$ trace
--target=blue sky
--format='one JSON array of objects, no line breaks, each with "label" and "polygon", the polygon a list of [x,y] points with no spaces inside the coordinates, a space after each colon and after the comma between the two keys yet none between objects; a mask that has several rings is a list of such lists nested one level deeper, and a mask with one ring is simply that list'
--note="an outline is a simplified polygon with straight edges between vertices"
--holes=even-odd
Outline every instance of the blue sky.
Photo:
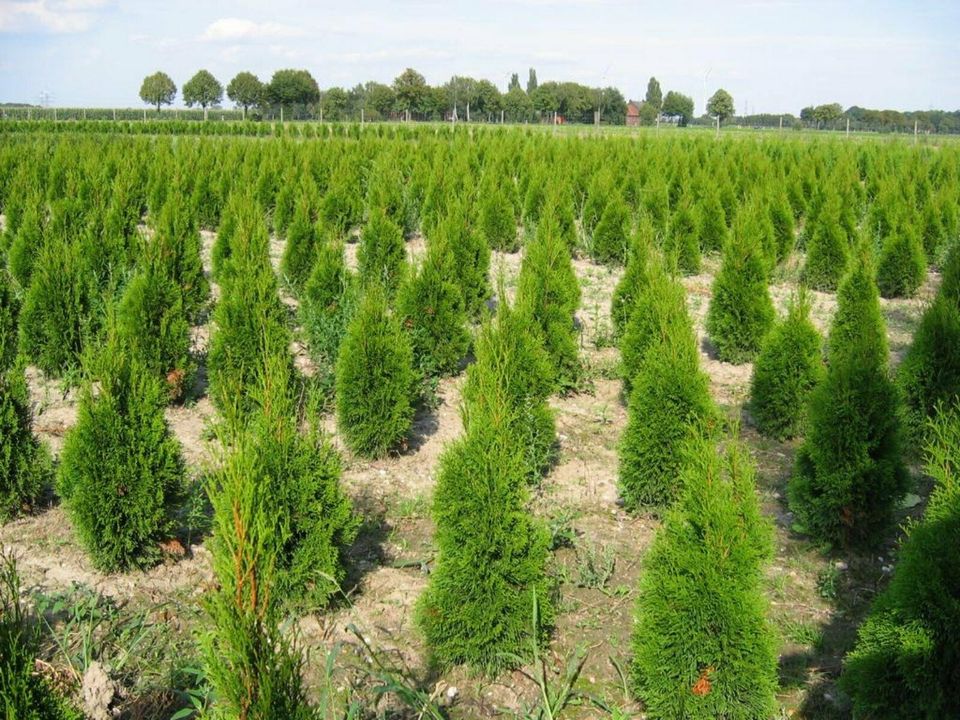
[{"label": "blue sky", "polygon": [[155,0],[0,0],[0,101],[37,102],[41,92],[50,92],[52,105],[139,107],[138,89],[144,75],[162,68],[181,86],[199,67],[211,70],[225,85],[236,72],[249,69],[265,80],[279,67],[306,67],[323,87],[348,86],[370,79],[388,82],[406,67],[415,67],[433,84],[459,74],[490,78],[503,90],[512,71],[525,82],[528,67],[536,67],[540,80],[569,79],[592,85],[617,85],[628,98],[642,98],[649,75],[655,75],[664,87],[691,95],[701,113],[704,95],[722,86],[733,94],[738,111],[798,112],[803,105],[829,102],[895,109],[960,109],[960,1],[956,0],[832,0],[695,0],[687,2],[604,0],[487,0],[483,2],[357,0],[346,2]]}]

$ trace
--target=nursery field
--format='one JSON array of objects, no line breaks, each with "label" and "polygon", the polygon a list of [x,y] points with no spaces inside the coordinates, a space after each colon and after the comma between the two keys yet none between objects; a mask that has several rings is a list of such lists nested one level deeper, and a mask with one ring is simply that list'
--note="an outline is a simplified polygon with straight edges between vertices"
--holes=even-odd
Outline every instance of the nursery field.
[{"label": "nursery field", "polygon": [[12,718],[853,718],[960,717],[960,482],[960,145],[764,134],[556,134],[534,130],[342,125],[319,136],[189,136],[167,123],[150,135],[115,132],[103,121],[69,133],[22,121],[0,133],[0,696]]}]

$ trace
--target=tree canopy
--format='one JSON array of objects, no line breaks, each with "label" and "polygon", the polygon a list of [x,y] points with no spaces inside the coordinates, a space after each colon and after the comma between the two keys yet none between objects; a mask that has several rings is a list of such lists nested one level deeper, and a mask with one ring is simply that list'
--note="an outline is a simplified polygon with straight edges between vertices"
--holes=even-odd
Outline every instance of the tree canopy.
[{"label": "tree canopy", "polygon": [[177,87],[171,78],[165,72],[159,71],[146,77],[141,85],[140,96],[143,102],[147,103],[156,107],[158,113],[161,105],[171,105],[177,93]]},{"label": "tree canopy", "polygon": [[673,118],[677,118],[679,125],[685,126],[693,116],[694,108],[694,102],[692,98],[678,92],[670,90],[666,95],[663,101],[661,110],[664,115]]},{"label": "tree canopy", "polygon": [[718,117],[721,123],[735,114],[735,110],[733,97],[725,90],[721,88],[716,91],[707,102],[707,112],[712,115]]},{"label": "tree canopy", "polygon": [[251,107],[263,103],[265,89],[263,84],[255,74],[243,70],[235,76],[228,85],[226,90],[228,98],[244,110],[244,114]]},{"label": "tree canopy", "polygon": [[309,71],[301,69],[283,69],[275,72],[266,89],[267,100],[272,104],[281,106],[308,105],[319,101],[320,93],[318,84]]},{"label": "tree canopy", "polygon": [[207,70],[201,68],[183,87],[183,99],[188,108],[196,104],[205,109],[219,104],[222,100],[223,94],[223,88],[219,81]]}]

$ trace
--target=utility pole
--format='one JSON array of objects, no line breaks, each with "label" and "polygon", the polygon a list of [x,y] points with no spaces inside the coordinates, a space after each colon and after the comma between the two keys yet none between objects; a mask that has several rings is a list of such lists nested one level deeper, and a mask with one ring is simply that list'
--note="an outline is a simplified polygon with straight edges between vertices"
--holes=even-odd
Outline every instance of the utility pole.
[{"label": "utility pole", "polygon": [[782,135],[783,125],[783,119],[782,114],[779,119],[779,131]]},{"label": "utility pole", "polygon": [[918,121],[919,120],[915,119],[914,130],[914,144],[916,145],[918,141]]},{"label": "utility pole", "polygon": [[850,132],[850,119],[848,116],[846,119],[846,137],[849,138]]}]

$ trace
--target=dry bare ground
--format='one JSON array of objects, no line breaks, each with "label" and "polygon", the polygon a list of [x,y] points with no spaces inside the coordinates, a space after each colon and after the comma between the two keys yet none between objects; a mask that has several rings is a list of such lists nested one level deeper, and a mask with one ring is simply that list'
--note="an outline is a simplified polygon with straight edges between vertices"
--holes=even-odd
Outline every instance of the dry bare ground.
[{"label": "dry bare ground", "polygon": [[[578,259],[573,263],[584,293],[579,315],[588,388],[579,394],[553,399],[560,441],[560,460],[532,498],[531,509],[572,542],[555,553],[552,570],[561,580],[560,612],[547,663],[555,680],[574,652],[587,653],[580,689],[612,705],[633,711],[616,667],[628,667],[632,608],[644,554],[660,524],[656,516],[628,516],[617,504],[617,442],[627,419],[616,374],[619,354],[609,346],[609,299],[621,272]],[[455,716],[473,717],[520,712],[534,702],[538,689],[518,671],[491,682],[458,670],[437,678],[428,668],[424,648],[412,620],[414,604],[425,586],[433,554],[430,498],[441,451],[462,432],[459,409],[462,376],[441,382],[439,409],[417,415],[408,453],[372,463],[345,452],[344,485],[364,519],[364,529],[350,556],[350,580],[334,609],[303,618],[298,625],[302,644],[310,653],[307,678],[318,692],[325,655],[342,644],[332,692],[343,691],[359,677],[355,667],[369,660],[354,631],[438,696],[456,694]],[[767,574],[772,619],[783,637],[781,702],[787,717],[845,717],[832,692],[832,682],[864,607],[889,576],[888,549],[871,557],[829,557],[790,530],[792,520],[782,501],[797,444],[772,442],[756,435],[745,410],[752,367],[722,363],[713,357],[702,327],[718,258],[707,257],[702,274],[684,279],[689,307],[700,335],[703,367],[710,376],[712,392],[732,421],[736,421],[759,467],[759,489],[765,511],[776,523],[776,556]],[[25,585],[32,593],[55,594],[82,587],[109,597],[128,613],[145,612],[156,621],[168,623],[186,644],[196,626],[198,597],[211,580],[209,558],[201,539],[193,539],[184,558],[175,558],[146,572],[108,575],[95,571],[75,541],[64,509],[52,507],[0,528],[0,543],[13,549],[20,560]],[[77,391],[67,391],[31,367],[28,374],[37,433],[57,455],[76,416]],[[181,443],[193,477],[198,479],[214,460],[216,446],[209,429],[217,414],[205,396],[189,404],[168,408],[167,419]],[[883,301],[895,361],[901,357],[924,305],[939,280],[932,275],[916,300]],[[495,253],[490,266],[494,281],[502,273],[508,296],[514,293],[521,255]],[[799,261],[795,258],[770,289],[781,311],[795,286]],[[813,294],[813,321],[825,331],[836,305],[833,295]],[[571,717],[595,717],[603,713],[586,702],[567,711]],[[195,327],[195,351],[204,352],[211,328]],[[312,371],[306,350],[298,341],[293,349],[304,372]],[[271,258],[276,266],[282,253],[283,241],[271,241]],[[204,258],[207,268],[214,235],[204,231]],[[423,239],[410,241],[411,255],[423,256]],[[348,263],[355,266],[356,244],[347,245]],[[327,426],[336,435],[332,417]]]}]

